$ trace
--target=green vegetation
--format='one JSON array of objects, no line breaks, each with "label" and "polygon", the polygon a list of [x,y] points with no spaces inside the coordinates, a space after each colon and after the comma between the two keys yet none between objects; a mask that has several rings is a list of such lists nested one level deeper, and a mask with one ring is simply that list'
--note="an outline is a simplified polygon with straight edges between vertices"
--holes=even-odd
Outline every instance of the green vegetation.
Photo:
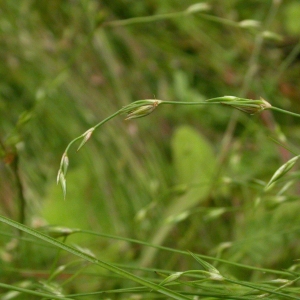
[{"label": "green vegetation", "polygon": [[299,177],[298,164],[299,153],[300,79],[299,1],[213,0],[205,2],[169,0],[125,1],[88,0],[12,1],[0,2],[0,76],[0,299],[296,299],[300,299],[299,271],[300,229]]}]

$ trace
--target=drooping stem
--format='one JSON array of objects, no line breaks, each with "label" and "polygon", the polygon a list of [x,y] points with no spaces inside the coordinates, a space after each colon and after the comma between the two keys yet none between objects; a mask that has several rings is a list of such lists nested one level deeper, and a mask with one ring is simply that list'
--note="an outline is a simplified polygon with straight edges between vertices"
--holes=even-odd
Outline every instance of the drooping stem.
[{"label": "drooping stem", "polygon": [[[187,10],[183,11],[164,14],[160,14],[149,16],[137,17],[120,20],[110,21],[106,22],[101,25],[104,27],[113,27],[126,26],[136,24],[146,23],[177,18],[188,17],[196,13],[197,12],[191,12]],[[224,25],[236,27],[240,27],[240,24],[237,22],[222,18],[215,16],[202,13],[199,10],[198,14],[201,18],[217,23],[223,24]]]},{"label": "drooping stem", "polygon": [[208,105],[221,104],[232,107],[252,115],[262,112],[264,110],[272,110],[298,117],[300,117],[300,114],[293,113],[273,106],[263,98],[255,100],[232,96],[222,96],[208,99],[204,101],[189,102],[181,101],[168,101],[153,99],[138,100],[127,105],[117,111],[89,129],[81,135],[72,140],[67,146],[62,157],[56,181],[61,183],[63,189],[64,197],[66,196],[66,174],[69,163],[68,156],[68,152],[71,146],[77,141],[81,140],[81,143],[77,149],[77,151],[89,140],[92,135],[93,131],[118,115],[123,114],[127,114],[127,118],[124,120],[128,120],[146,116],[153,112],[158,106],[163,104],[168,105]]}]

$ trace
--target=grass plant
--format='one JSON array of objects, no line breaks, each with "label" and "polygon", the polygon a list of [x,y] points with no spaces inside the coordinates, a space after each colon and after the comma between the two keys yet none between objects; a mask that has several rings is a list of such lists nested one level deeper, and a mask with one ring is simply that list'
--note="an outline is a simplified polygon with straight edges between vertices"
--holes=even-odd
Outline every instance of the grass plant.
[{"label": "grass plant", "polygon": [[[229,1],[215,0],[204,2],[167,0],[163,1],[63,1],[3,1],[0,5],[1,58],[0,75],[0,299],[274,299],[299,299],[299,239],[300,229],[299,206],[299,102],[299,1]],[[58,166],[57,180],[61,186],[54,184]]]}]

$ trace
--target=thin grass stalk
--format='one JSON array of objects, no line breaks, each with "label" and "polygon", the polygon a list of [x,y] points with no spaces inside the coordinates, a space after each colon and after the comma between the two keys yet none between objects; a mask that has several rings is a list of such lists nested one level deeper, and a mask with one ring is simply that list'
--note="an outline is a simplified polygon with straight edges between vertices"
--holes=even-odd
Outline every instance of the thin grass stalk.
[{"label": "thin grass stalk", "polygon": [[7,289],[11,291],[16,291],[25,294],[37,296],[42,297],[47,299],[51,299],[68,300],[73,300],[72,298],[60,296],[56,296],[56,295],[32,290],[16,286],[2,283],[0,283],[0,287],[4,289]]},{"label": "thin grass stalk", "polygon": [[[79,230],[74,232],[74,234],[77,233],[84,233],[98,236],[106,238],[112,238],[110,239],[120,240],[128,242],[155,248],[158,249],[170,252],[181,254],[188,256],[191,254],[187,251],[175,249],[169,247],[157,245],[152,244],[147,242],[129,238],[126,238],[118,236],[102,233],[98,233],[93,231],[87,230]],[[264,268],[256,267],[238,263],[233,262],[218,258],[205,255],[198,254],[194,254],[198,257],[203,259],[212,261],[216,261],[229,265],[250,270],[273,274],[290,277],[293,276],[290,272],[275,270]]]},{"label": "thin grass stalk", "polygon": [[76,256],[80,257],[89,262],[121,276],[122,277],[135,282],[139,284],[147,287],[161,294],[165,295],[174,299],[183,300],[192,299],[187,297],[183,296],[178,293],[144,279],[141,278],[121,269],[111,264],[96,258],[83,252],[78,250],[44,234],[33,229],[29,227],[2,216],[0,216],[0,222],[2,222],[29,234],[54,246],[64,250]]}]

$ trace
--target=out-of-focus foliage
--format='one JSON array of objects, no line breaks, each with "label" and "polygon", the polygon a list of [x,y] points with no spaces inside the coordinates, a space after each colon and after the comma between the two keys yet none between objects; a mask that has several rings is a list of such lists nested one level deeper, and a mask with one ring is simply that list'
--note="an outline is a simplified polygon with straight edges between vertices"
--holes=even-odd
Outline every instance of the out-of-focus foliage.
[{"label": "out-of-focus foliage", "polygon": [[[22,217],[20,202],[25,201],[25,222],[32,226],[51,224],[82,228],[166,245],[213,256],[218,255],[229,261],[280,269],[291,267],[299,252],[299,190],[298,173],[293,173],[267,193],[263,194],[263,188],[278,168],[293,155],[272,141],[269,136],[285,144],[298,154],[300,144],[298,119],[288,116],[266,112],[258,116],[248,116],[224,106],[162,106],[145,118],[127,121],[119,117],[112,120],[96,131],[86,145],[77,154],[75,146],[69,153],[70,164],[67,179],[68,188],[66,202],[55,180],[61,157],[68,142],[98,122],[132,101],[153,98],[176,101],[199,101],[213,97],[231,95],[257,99],[261,96],[274,105],[295,112],[300,110],[300,80],[299,1],[213,0],[205,2],[211,8],[204,12],[168,17],[171,13],[184,12],[198,1],[152,0],[141,1],[127,0],[10,1],[0,1],[0,194],[0,213],[19,221]],[[111,261],[168,269],[188,268],[194,265],[193,261],[173,255],[117,242],[77,236],[70,240],[89,247]],[[32,245],[25,244],[22,255],[30,254],[30,259],[25,266],[29,268],[44,268],[44,261],[50,270],[55,251],[51,249],[38,250]],[[155,21],[118,24],[119,19],[164,15],[167,17]],[[261,278],[259,274],[250,272],[242,273],[222,265],[226,271],[248,280]],[[1,224],[1,246],[4,254],[10,238],[5,236],[9,229]],[[9,268],[22,266],[13,255],[0,263]],[[101,283],[104,288],[113,288],[119,279]],[[70,287],[77,291],[89,289],[78,282],[78,288]],[[220,245],[230,241],[225,251]],[[91,281],[91,289],[98,284]],[[17,278],[24,279],[19,272]]]}]

